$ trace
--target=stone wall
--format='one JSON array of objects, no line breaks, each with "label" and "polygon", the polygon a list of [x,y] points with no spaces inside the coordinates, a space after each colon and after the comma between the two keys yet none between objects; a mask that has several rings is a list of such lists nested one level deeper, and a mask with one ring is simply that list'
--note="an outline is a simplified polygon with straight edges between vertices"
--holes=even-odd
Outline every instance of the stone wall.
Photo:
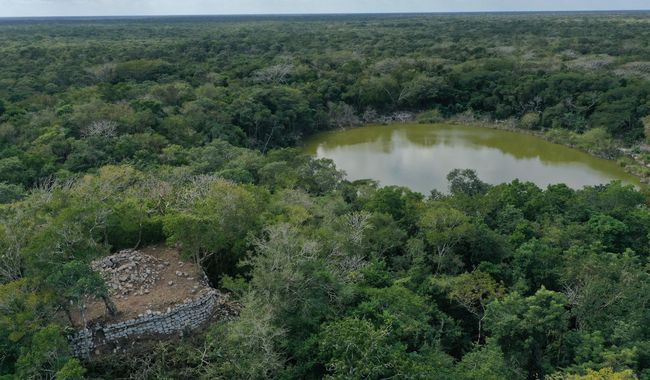
[{"label": "stone wall", "polygon": [[219,294],[216,290],[212,289],[207,293],[196,299],[176,306],[164,312],[151,312],[134,319],[107,325],[97,324],[88,329],[81,330],[69,338],[74,355],[81,358],[89,358],[99,347],[116,344],[120,340],[151,334],[169,335],[197,328],[210,319],[219,303]]}]

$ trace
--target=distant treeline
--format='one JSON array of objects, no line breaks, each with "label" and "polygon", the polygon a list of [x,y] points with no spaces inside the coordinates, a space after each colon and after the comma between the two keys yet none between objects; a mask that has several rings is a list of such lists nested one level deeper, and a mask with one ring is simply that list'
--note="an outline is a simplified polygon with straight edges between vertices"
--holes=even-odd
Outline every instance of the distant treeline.
[{"label": "distant treeline", "polygon": [[166,149],[204,145],[216,139],[260,150],[294,145],[316,131],[358,122],[396,111],[433,111],[442,118],[466,113],[493,119],[512,119],[525,129],[564,129],[578,133],[596,128],[605,132],[602,136],[633,144],[644,140],[643,118],[650,113],[650,34],[647,13],[603,14],[564,14],[357,16],[223,17],[125,19],[25,22],[1,22],[0,30],[0,182],[29,188],[47,176],[63,176],[112,163],[158,165]]}]

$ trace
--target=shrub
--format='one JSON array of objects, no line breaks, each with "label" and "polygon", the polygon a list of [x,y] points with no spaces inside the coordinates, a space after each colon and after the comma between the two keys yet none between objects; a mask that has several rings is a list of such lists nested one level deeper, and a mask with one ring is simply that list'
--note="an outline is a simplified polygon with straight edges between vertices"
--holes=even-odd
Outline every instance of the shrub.
[{"label": "shrub", "polygon": [[439,110],[438,109],[434,109],[429,111],[423,112],[421,113],[416,116],[416,120],[417,122],[422,124],[437,123],[442,122],[444,119]]},{"label": "shrub", "polygon": [[524,114],[520,120],[519,126],[522,128],[527,129],[539,129],[541,122],[541,118],[539,113],[535,112],[529,112],[525,114]]}]

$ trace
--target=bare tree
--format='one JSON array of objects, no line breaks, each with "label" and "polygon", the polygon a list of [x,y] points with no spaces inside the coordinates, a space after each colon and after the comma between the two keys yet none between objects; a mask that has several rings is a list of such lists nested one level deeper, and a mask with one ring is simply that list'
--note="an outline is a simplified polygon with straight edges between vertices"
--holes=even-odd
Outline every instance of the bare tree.
[{"label": "bare tree", "polygon": [[258,70],[254,73],[253,78],[256,82],[263,83],[278,83],[282,84],[286,83],[288,79],[294,70],[294,65],[291,63],[282,63],[275,65]]},{"label": "bare tree", "polygon": [[375,109],[370,107],[365,110],[362,116],[362,121],[365,123],[372,123],[377,122],[380,118],[379,114],[378,113]]},{"label": "bare tree", "polygon": [[177,192],[177,197],[176,201],[179,207],[185,209],[190,209],[196,200],[204,198],[209,194],[212,185],[218,182],[225,182],[225,180],[214,175],[198,175],[189,178],[190,186],[186,186],[181,190]]},{"label": "bare tree", "polygon": [[93,137],[112,138],[116,137],[117,133],[118,124],[116,122],[108,120],[98,120],[93,122],[88,126],[82,132],[83,137]]},{"label": "bare tree", "polygon": [[86,69],[86,73],[87,72],[94,76],[97,81],[102,82],[108,82],[114,79],[116,74],[116,64],[112,63],[107,63],[100,65],[96,66]]},{"label": "bare tree", "polygon": [[420,220],[419,225],[425,232],[425,237],[429,243],[434,249],[435,255],[434,260],[436,267],[435,273],[439,275],[445,266],[459,265],[451,254],[456,245],[461,241],[468,228],[468,218],[461,212],[451,208],[441,207],[436,207],[425,211]]},{"label": "bare tree", "polygon": [[29,233],[28,229],[19,227],[18,222],[20,215],[10,220],[5,220],[1,222],[0,227],[0,284],[10,282],[18,279],[22,277],[22,248],[26,245]]},{"label": "bare tree", "polygon": [[403,71],[406,69],[414,67],[417,63],[417,61],[411,58],[387,58],[377,62],[373,65],[372,70],[376,73],[380,75],[392,74],[396,72]]},{"label": "bare tree", "polygon": [[392,115],[392,119],[397,122],[404,123],[409,122],[415,119],[415,115],[414,114],[410,112],[403,111],[401,112],[397,112]]},{"label": "bare tree", "polygon": [[328,103],[329,113],[329,117],[331,124],[338,128],[341,128],[350,126],[355,125],[360,123],[358,116],[357,116],[353,107],[347,104],[342,102],[338,103],[333,103]]},{"label": "bare tree", "polygon": [[[276,378],[275,374],[285,366],[281,342],[286,339],[287,330],[277,326],[277,317],[274,300],[268,300],[253,291],[245,294],[242,300],[243,307],[239,319],[217,326],[215,333],[206,340],[206,346],[199,352],[201,359],[200,369],[203,374],[203,378],[224,378],[261,379]],[[227,363],[228,370],[224,371],[220,363]]]},{"label": "bare tree", "polygon": [[[160,214],[164,214],[165,210],[170,206],[174,190],[173,186],[170,182],[157,178],[152,175],[148,175],[135,189],[140,196],[146,197],[156,203],[147,209],[147,213],[151,215],[156,213]],[[146,204],[146,201],[141,203]]]},{"label": "bare tree", "polygon": [[370,218],[371,214],[367,212],[363,211],[361,212],[354,212],[343,216],[351,241],[355,244],[361,244],[366,230],[373,228],[372,224],[370,224]]}]

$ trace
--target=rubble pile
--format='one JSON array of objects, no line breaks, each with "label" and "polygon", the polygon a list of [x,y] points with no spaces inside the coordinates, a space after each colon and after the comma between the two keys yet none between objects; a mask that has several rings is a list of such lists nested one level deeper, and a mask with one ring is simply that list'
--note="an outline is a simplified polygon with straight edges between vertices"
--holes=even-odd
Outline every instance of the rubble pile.
[{"label": "rubble pile", "polygon": [[132,249],[123,250],[116,254],[95,261],[91,264],[94,270],[98,272],[106,283],[112,296],[118,299],[128,297],[129,295],[140,296],[150,293],[150,291],[161,278],[161,273],[170,263]]},{"label": "rubble pile", "polygon": [[109,314],[103,301],[98,299],[90,299],[87,305],[87,319],[90,323],[69,337],[75,356],[86,358],[98,353],[117,352],[132,346],[135,342],[165,335],[184,334],[190,330],[199,328],[211,320],[233,320],[239,313],[239,305],[228,300],[228,296],[211,287],[205,274],[199,266],[189,262],[183,262],[177,249],[163,246],[152,246],[137,250],[129,249],[120,251],[116,254],[96,260],[91,264],[93,269],[98,272],[106,283],[117,310],[116,314]]}]

